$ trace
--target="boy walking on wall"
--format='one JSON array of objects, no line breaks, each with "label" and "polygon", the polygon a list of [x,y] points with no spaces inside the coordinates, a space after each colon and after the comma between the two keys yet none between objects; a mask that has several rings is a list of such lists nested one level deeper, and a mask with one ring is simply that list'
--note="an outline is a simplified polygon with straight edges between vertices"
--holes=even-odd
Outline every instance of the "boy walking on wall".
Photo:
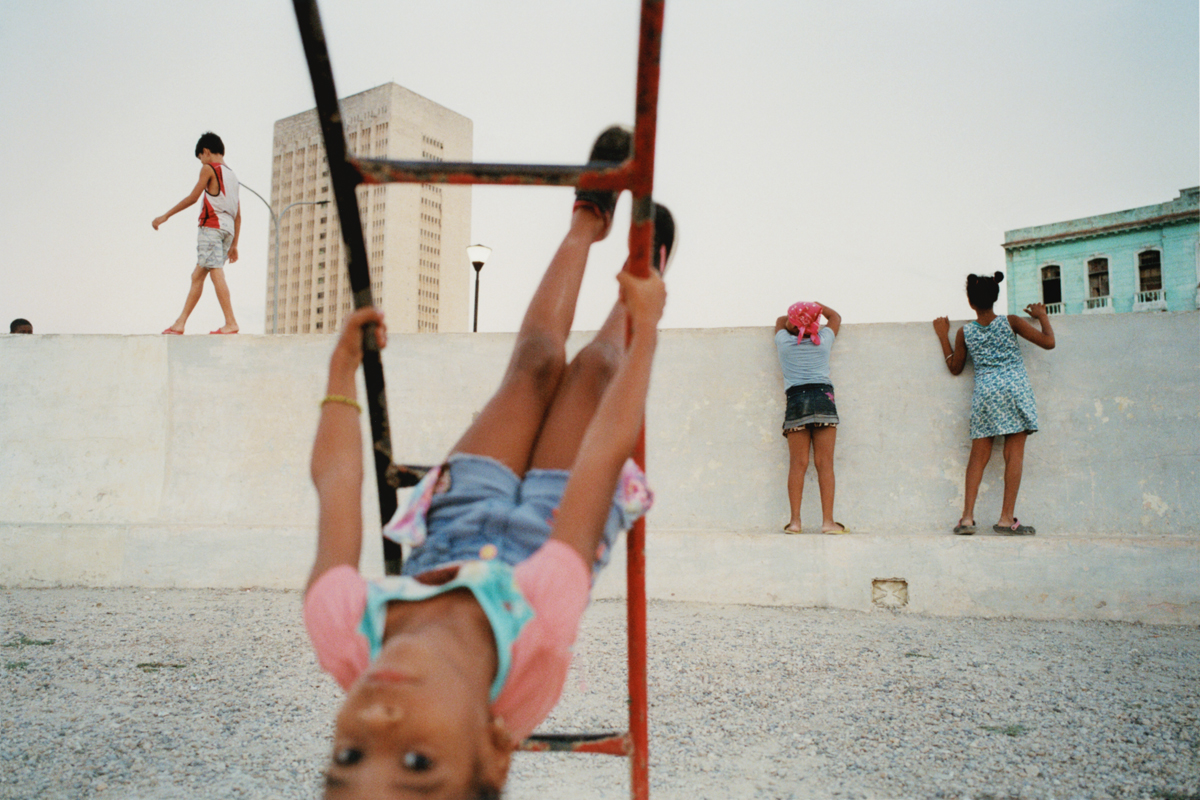
[{"label": "boy walking on wall", "polygon": [[238,196],[239,183],[234,173],[224,162],[224,144],[218,135],[206,131],[196,143],[195,154],[202,164],[198,181],[190,194],[163,215],[154,219],[151,226],[156,230],[170,217],[202,200],[199,224],[196,267],[191,276],[191,284],[183,310],[175,322],[161,333],[177,335],[183,334],[187,320],[202,294],[205,277],[210,277],[226,322],[211,334],[237,334],[239,327],[234,316],[223,268],[226,261],[237,262],[241,217]]}]

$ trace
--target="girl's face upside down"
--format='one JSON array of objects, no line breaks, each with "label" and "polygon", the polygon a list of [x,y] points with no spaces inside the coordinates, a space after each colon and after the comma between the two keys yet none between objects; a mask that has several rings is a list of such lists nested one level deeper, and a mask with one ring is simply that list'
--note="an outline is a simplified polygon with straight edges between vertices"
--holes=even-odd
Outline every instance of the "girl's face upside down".
[{"label": "girl's face upside down", "polygon": [[418,637],[399,637],[388,641],[378,660],[353,684],[336,719],[332,758],[326,773],[326,797],[419,798],[464,798],[478,785],[501,787],[506,777],[512,747],[501,722],[490,716],[486,687],[482,691],[455,666],[459,654],[440,652]]}]

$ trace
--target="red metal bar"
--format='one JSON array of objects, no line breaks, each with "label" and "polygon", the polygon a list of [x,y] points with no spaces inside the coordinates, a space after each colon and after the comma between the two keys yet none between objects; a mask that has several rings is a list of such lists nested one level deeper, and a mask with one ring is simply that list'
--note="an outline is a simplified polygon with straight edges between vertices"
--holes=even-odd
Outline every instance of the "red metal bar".
[{"label": "red metal bar", "polygon": [[[633,195],[633,210],[629,244],[630,255],[627,269],[637,276],[648,276],[650,272],[654,217],[652,196],[654,172],[658,97],[664,6],[663,0],[643,0],[640,27],[633,165],[630,188]],[[632,745],[630,757],[631,800],[649,800],[649,761],[645,560],[645,518],[637,522],[627,535],[627,616],[630,737]],[[644,424],[633,457],[641,467],[645,467]]]},{"label": "red metal bar", "polygon": [[527,752],[568,752],[601,754],[628,757],[632,751],[632,741],[628,733],[615,733],[611,734],[549,734],[532,736],[520,744],[519,750]]},{"label": "red metal bar", "polygon": [[635,168],[633,160],[603,170],[587,165],[489,164],[470,162],[400,161],[351,157],[347,160],[357,172],[362,183],[413,182],[463,184],[533,185],[576,186],[583,189],[620,190],[630,187]]}]

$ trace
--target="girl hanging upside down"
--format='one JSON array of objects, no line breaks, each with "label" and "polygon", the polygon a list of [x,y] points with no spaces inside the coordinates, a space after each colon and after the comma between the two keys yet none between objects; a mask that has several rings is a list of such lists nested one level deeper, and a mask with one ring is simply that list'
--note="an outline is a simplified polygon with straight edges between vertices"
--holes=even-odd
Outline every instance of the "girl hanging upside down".
[{"label": "girl hanging upside down", "polygon": [[[415,545],[402,575],[368,582],[357,571],[361,546],[362,441],[354,399],[363,325],[375,322],[381,348],[386,337],[380,312],[366,307],[350,315],[331,359],[328,388],[314,445],[311,468],[320,503],[318,551],[306,591],[304,617],[319,660],[348,693],[335,724],[332,758],[326,774],[326,797],[496,797],[504,784],[513,750],[548,715],[560,696],[594,571],[606,563],[615,538],[649,507],[650,496],[640,471],[629,461],[641,424],[665,292],[661,277],[675,243],[674,224],[666,208],[655,206],[654,274],[645,279],[619,273],[620,297],[596,337],[567,364],[565,347],[590,246],[609,234],[617,193],[579,191],[568,231],[531,301],[500,388],[451,451],[447,461],[413,490],[413,505],[389,524],[389,533]],[[610,127],[596,141],[591,161],[621,162],[631,152],[630,132]]]}]

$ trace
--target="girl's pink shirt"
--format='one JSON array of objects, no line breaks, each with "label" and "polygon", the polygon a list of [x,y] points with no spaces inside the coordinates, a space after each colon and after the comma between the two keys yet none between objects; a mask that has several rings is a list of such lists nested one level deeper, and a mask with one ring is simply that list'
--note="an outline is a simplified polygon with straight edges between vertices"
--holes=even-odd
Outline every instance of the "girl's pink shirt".
[{"label": "girl's pink shirt", "polygon": [[[552,539],[513,570],[517,585],[536,614],[523,628],[512,648],[512,663],[508,678],[490,710],[504,720],[507,729],[518,739],[526,739],[555,706],[564,686],[580,621],[589,601],[590,571],[574,548]],[[354,567],[343,565],[327,570],[310,588],[304,600],[304,620],[320,664],[346,691],[370,664],[367,638],[358,630],[366,607],[366,582]]]}]

